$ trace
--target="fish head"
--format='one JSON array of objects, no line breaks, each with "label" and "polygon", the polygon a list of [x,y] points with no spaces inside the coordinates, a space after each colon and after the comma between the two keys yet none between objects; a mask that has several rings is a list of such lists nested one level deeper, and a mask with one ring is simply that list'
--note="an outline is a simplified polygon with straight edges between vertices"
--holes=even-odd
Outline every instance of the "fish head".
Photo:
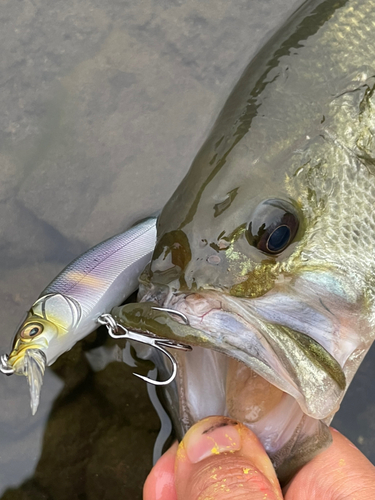
[{"label": "fish head", "polygon": [[[179,384],[185,384],[178,397],[190,399],[179,403],[185,430],[197,420],[210,414],[224,413],[253,426],[268,451],[275,457],[282,447],[286,456],[298,429],[300,441],[324,434],[324,440],[329,441],[328,433],[321,427],[331,421],[355,372],[373,340],[374,304],[372,235],[374,227],[371,217],[373,174],[335,145],[317,136],[311,139],[306,134],[276,158],[266,150],[254,160],[244,136],[245,145],[231,143],[221,150],[220,139],[214,130],[183,181],[163,210],[158,221],[158,239],[152,260],[141,276],[139,300],[182,312],[189,319],[190,331],[176,321],[167,331],[165,317],[146,327],[148,331],[224,355],[215,369],[201,352],[199,362],[193,363],[194,352],[178,355],[182,375]],[[249,389],[241,390],[244,381],[257,375],[258,397]],[[266,386],[275,402],[260,402]],[[219,378],[223,379],[220,390],[209,392]],[[193,395],[192,376],[200,371]],[[212,401],[222,398],[221,404],[206,405],[210,396]],[[206,392],[202,395],[202,377],[207,380]],[[349,190],[349,179],[356,192],[355,198]],[[131,325],[131,314],[125,319]]]},{"label": "fish head", "polygon": [[[307,2],[269,41],[250,63],[230,95],[186,176],[167,203],[159,217],[157,243],[151,262],[140,278],[140,302],[157,302],[159,306],[178,309],[185,314],[196,331],[189,336],[192,343],[218,351],[245,364],[270,383],[291,396],[306,416],[313,419],[329,421],[337,410],[347,387],[374,338],[375,310],[375,219],[373,215],[375,149],[373,135],[375,101],[372,52],[358,58],[342,66],[342,48],[336,49],[337,26],[350,16],[350,5]],[[175,339],[182,340],[185,330],[175,326]],[[349,48],[355,41],[354,31],[348,43]]]},{"label": "fish head", "polygon": [[80,308],[78,303],[72,298],[59,294],[48,294],[39,298],[33,305],[15,336],[11,353],[3,363],[5,367],[5,373],[13,373],[26,376],[29,384],[31,399],[31,407],[34,415],[39,403],[39,397],[46,365],[51,363],[67,348],[65,344],[73,342],[69,338],[69,333],[77,324],[80,318]]}]

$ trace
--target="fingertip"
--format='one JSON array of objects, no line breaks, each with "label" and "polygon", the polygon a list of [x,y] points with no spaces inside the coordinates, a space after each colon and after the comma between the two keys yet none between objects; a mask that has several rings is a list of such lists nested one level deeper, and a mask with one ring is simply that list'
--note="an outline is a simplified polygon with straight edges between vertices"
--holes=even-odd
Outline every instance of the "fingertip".
[{"label": "fingertip", "polygon": [[202,420],[191,427],[180,444],[176,457],[175,480],[176,489],[179,499],[188,500],[210,499],[221,500],[232,498],[243,498],[281,500],[282,496],[275,472],[269,459],[263,447],[255,434],[242,424],[226,417],[218,416],[211,416]]},{"label": "fingertip", "polygon": [[346,438],[339,432],[331,427],[332,444],[324,451],[315,457],[299,471],[290,483],[283,489],[286,500],[317,500],[323,498],[327,500],[338,500],[344,498],[355,498],[372,499],[375,488],[375,468],[367,458]]},{"label": "fingertip", "polygon": [[337,430],[331,427],[330,429],[333,440],[335,446],[337,445],[341,447],[349,447],[355,450],[362,455],[362,454],[358,448],[347,438]]},{"label": "fingertip", "polygon": [[177,500],[174,477],[175,460],[178,446],[177,440],[157,462],[151,471],[146,480],[143,490],[143,500]]}]

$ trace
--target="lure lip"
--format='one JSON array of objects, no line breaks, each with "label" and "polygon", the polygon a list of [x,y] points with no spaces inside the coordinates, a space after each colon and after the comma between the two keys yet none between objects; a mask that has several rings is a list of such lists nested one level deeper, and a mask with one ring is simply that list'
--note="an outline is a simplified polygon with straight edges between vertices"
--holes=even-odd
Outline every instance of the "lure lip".
[{"label": "lure lip", "polygon": [[46,356],[42,349],[35,347],[28,346],[17,353],[15,363],[19,363],[20,359],[19,354],[22,353],[22,365],[18,370],[13,366],[9,364],[9,357],[6,353],[0,356],[0,372],[8,376],[14,373],[26,376],[28,382],[30,394],[30,404],[32,415],[35,415],[39,404],[41,388],[43,383],[43,378],[47,360]]},{"label": "lure lip", "polygon": [[25,354],[24,361],[24,374],[27,378],[30,395],[30,404],[32,415],[35,415],[39,405],[41,389],[43,384],[43,379],[47,362],[46,354],[42,350],[34,348],[36,349],[28,349]]}]

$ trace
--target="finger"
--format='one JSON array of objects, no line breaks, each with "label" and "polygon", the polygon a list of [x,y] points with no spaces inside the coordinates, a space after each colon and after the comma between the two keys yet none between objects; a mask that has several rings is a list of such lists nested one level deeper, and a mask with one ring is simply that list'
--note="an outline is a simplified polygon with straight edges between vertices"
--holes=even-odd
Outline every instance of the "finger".
[{"label": "finger", "polygon": [[317,456],[301,469],[291,482],[284,490],[286,500],[341,500],[373,500],[375,496],[375,468],[359,450],[347,439],[336,430],[331,429],[333,442],[329,448]]},{"label": "finger", "polygon": [[175,470],[175,483],[178,500],[199,500],[204,499],[227,500],[240,500],[244,499],[259,500],[281,500],[282,497],[278,481],[271,463],[261,444],[254,434],[245,426],[227,418],[221,417],[208,417],[192,427],[185,436],[178,449]]},{"label": "finger", "polygon": [[176,455],[178,446],[176,441],[169,450],[161,457],[153,468],[146,480],[143,491],[143,500],[177,500],[176,492],[174,482],[174,472]]}]

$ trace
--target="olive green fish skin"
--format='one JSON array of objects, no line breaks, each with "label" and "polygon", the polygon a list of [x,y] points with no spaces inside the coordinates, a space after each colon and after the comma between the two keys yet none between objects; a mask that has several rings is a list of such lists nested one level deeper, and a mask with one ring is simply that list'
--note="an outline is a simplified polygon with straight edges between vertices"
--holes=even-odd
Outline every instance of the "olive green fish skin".
[{"label": "olive green fish skin", "polygon": [[[371,33],[375,28],[375,3],[361,1],[319,3],[315,9],[308,8],[301,22],[300,13],[283,34],[285,38],[280,44],[280,34],[268,44],[248,68],[227,102],[210,136],[199,153],[186,177],[162,212],[158,225],[159,247],[163,245],[162,235],[182,231],[190,244],[183,249],[185,256],[191,252],[191,257],[179,277],[188,289],[210,286],[229,289],[258,268],[268,267],[270,276],[264,283],[254,287],[263,277],[253,279],[249,296],[260,295],[270,288],[280,272],[300,270],[305,259],[310,267],[334,265],[352,277],[363,294],[364,281],[371,280],[374,263],[372,250],[375,231],[372,206],[375,193],[373,178],[375,145],[372,139],[375,73],[375,48]],[[305,228],[297,248],[287,260],[283,254],[278,258],[271,258],[250,247],[243,233],[227,249],[220,251],[221,265],[207,266],[207,258],[215,252],[211,246],[228,243],[223,239],[248,222],[252,211],[264,197],[292,198],[301,210]],[[215,206],[222,203],[228,206],[215,218]],[[167,272],[154,280],[170,282]],[[158,266],[155,262],[151,270],[158,273]],[[235,193],[231,200],[228,204],[228,193]],[[272,57],[262,58],[271,51]],[[315,23],[319,27],[314,34]]]},{"label": "olive green fish skin", "polygon": [[[200,333],[209,331],[227,346],[227,354],[247,362],[237,350],[246,345],[246,335],[230,338],[230,325],[239,319],[258,332],[254,342],[262,342],[273,355],[263,359],[269,381],[297,399],[309,423],[300,426],[314,425],[314,418],[329,423],[344,394],[343,384],[348,385],[373,339],[375,280],[375,217],[373,208],[375,199],[375,1],[355,0],[305,2],[270,40],[249,65],[231,94],[185,178],[167,203],[158,221],[158,240],[152,261],[141,277],[140,300],[176,308],[188,315],[191,326],[197,329],[197,345],[201,344]],[[299,220],[298,231],[292,243],[279,254],[266,253],[251,245],[248,230],[251,219],[261,202],[279,198],[292,204]],[[299,364],[293,376],[283,361],[271,358],[279,352],[271,347],[274,329],[279,325],[277,336],[280,345],[283,334],[291,346],[290,358],[303,360],[305,345],[287,332],[293,331],[312,336],[337,362],[337,366],[329,361],[326,353],[315,348],[308,358],[312,370],[304,372]],[[198,315],[186,300],[195,294],[220,303],[219,309],[226,303],[226,319],[211,310]],[[288,457],[295,467],[295,457],[301,455],[301,438],[295,439],[279,461],[280,468]],[[310,436],[325,436],[311,447],[313,437],[306,446],[308,458],[322,445],[328,434],[310,427]],[[249,366],[262,375],[262,368],[253,356]],[[284,368],[291,378],[285,386],[281,380]],[[193,411],[184,423],[188,426],[198,416]],[[276,448],[268,438],[267,445],[271,455]],[[324,365],[327,379],[319,378]],[[314,383],[314,356],[317,377]],[[311,377],[310,385],[303,378]]]}]

